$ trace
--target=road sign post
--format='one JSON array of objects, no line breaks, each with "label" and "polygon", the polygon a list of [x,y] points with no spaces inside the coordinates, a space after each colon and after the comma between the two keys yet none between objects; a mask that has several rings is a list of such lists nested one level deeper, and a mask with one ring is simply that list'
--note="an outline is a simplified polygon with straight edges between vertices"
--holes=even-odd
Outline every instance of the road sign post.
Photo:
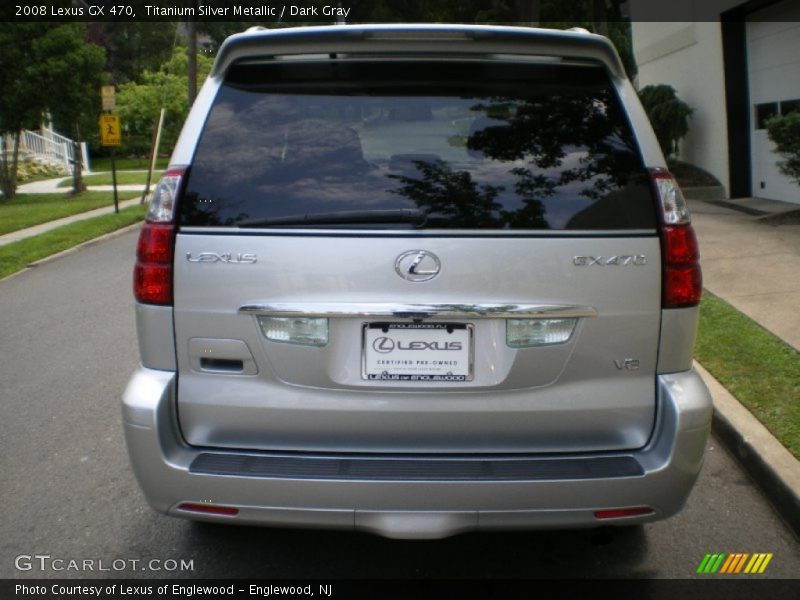
[{"label": "road sign post", "polygon": [[112,147],[111,152],[112,176],[113,191],[114,203],[114,207],[115,213],[119,213],[119,207],[117,185],[116,170],[115,159],[116,149]]},{"label": "road sign post", "polygon": [[[115,213],[119,212],[116,171],[115,158],[115,150],[121,143],[121,130],[119,116],[115,114],[102,114],[99,120],[102,147],[111,147],[112,177]],[[113,91],[113,86],[104,86],[103,95],[104,107],[106,103],[105,87],[111,87]],[[113,94],[111,106],[113,106]]]}]

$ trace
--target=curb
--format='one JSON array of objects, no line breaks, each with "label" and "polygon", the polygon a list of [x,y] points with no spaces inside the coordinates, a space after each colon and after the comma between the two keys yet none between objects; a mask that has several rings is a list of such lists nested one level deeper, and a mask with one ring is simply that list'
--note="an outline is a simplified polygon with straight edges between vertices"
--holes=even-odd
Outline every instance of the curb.
[{"label": "curb", "polygon": [[140,227],[143,221],[140,221],[124,227],[83,242],[77,245],[41,259],[28,265],[24,268],[3,278],[0,279],[0,284],[29,271],[34,268],[60,258],[76,252],[84,248],[116,237]]},{"label": "curb", "polygon": [[714,404],[712,430],[768,498],[776,510],[798,537],[800,537],[800,462],[726,389],[696,361],[694,367],[703,379],[712,395]]}]

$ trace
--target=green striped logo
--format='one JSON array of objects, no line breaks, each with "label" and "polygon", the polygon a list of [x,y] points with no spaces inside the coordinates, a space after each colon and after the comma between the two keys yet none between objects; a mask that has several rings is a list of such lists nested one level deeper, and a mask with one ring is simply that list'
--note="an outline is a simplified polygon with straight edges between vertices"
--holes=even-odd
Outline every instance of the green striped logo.
[{"label": "green striped logo", "polygon": [[773,557],[773,553],[739,553],[710,553],[706,554],[697,568],[696,573],[701,574],[760,574],[764,573],[768,564]]},{"label": "green striped logo", "polygon": [[696,572],[706,574],[711,574],[716,573],[722,564],[722,562],[725,557],[725,553],[720,553],[716,554],[706,554],[704,558],[701,562]]}]

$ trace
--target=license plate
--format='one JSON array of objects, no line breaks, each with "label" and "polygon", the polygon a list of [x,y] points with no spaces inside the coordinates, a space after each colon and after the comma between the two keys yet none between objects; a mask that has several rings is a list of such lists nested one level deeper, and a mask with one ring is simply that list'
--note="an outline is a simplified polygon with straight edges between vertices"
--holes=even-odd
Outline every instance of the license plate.
[{"label": "license plate", "polygon": [[370,323],[364,325],[363,340],[363,378],[368,380],[429,382],[436,381],[461,382],[472,380],[473,328],[472,324],[428,323]]}]

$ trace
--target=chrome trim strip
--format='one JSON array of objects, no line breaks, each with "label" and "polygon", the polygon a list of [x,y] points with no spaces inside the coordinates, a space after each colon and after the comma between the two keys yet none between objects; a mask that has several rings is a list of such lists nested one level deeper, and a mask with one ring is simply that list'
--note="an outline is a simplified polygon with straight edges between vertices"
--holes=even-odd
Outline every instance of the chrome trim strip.
[{"label": "chrome trim strip", "polygon": [[381,303],[271,303],[267,304],[250,304],[239,307],[238,313],[278,317],[325,317],[332,318],[341,317],[368,318],[383,317],[406,318],[431,318],[435,317],[480,319],[487,318],[534,318],[532,319],[594,317],[598,314],[596,308],[585,306],[525,304],[406,304]]}]

